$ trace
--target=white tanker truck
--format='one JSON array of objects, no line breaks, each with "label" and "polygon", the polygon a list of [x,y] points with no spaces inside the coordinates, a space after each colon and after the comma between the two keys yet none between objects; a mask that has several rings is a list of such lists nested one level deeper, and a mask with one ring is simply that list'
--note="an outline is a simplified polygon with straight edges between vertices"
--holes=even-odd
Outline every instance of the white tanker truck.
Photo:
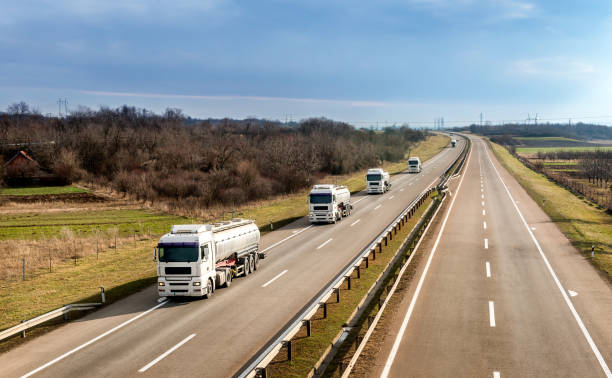
[{"label": "white tanker truck", "polygon": [[350,203],[350,192],[346,186],[328,185],[314,185],[309,196],[309,219],[311,223],[321,222],[334,223],[349,215],[353,209]]},{"label": "white tanker truck", "polygon": [[173,225],[171,232],[162,236],[154,252],[154,260],[157,261],[158,289],[159,295],[163,297],[172,296],[204,296],[209,297],[217,287],[229,287],[233,277],[239,275],[246,276],[255,271],[264,255],[258,251],[260,236],[259,230],[253,221],[242,219],[233,219],[229,221],[211,224]]}]

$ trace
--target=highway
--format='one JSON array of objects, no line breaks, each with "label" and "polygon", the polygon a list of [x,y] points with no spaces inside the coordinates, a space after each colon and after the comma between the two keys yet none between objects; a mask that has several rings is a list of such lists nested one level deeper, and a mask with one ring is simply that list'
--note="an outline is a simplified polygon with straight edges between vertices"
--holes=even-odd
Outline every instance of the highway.
[{"label": "highway", "polygon": [[549,218],[497,161],[493,153],[481,139],[472,137],[473,146],[464,174],[451,185],[452,196],[447,198],[447,213],[442,213],[419,252],[425,254],[411,283],[389,325],[368,376],[395,377],[611,377],[609,366],[612,362],[612,288],[608,281],[576,251]]},{"label": "highway", "polygon": [[355,208],[352,215],[335,225],[310,225],[306,217],[262,237],[261,246],[268,254],[257,272],[249,277],[236,279],[231,288],[218,290],[210,300],[173,300],[158,302],[157,287],[151,287],[24,344],[0,356],[0,376],[92,377],[119,376],[193,376],[224,377],[234,374],[328,283],[340,270],[366,246],[413,200],[440,176],[462,149],[461,144],[455,148],[447,148],[424,164],[424,171],[417,175],[401,174],[393,176],[391,191],[384,195],[369,195],[359,192],[352,200]]}]

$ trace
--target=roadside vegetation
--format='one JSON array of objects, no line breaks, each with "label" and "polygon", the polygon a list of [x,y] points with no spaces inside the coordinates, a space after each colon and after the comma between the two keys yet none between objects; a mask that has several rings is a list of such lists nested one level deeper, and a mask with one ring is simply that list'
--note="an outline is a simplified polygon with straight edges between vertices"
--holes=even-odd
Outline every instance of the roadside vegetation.
[{"label": "roadside vegetation", "polygon": [[503,147],[495,143],[491,143],[494,152],[499,160],[504,166],[520,183],[538,204],[542,204],[543,209],[577,248],[586,256],[590,256],[591,246],[595,244],[595,258],[591,261],[612,279],[612,214],[582,196],[574,194],[569,190],[554,183],[546,176],[530,169],[513,156]]},{"label": "roadside vegetation", "polygon": [[67,194],[80,193],[87,193],[88,190],[81,188],[76,187],[69,185],[65,186],[57,186],[35,187],[13,188],[0,188],[0,196],[20,196],[43,195]]}]

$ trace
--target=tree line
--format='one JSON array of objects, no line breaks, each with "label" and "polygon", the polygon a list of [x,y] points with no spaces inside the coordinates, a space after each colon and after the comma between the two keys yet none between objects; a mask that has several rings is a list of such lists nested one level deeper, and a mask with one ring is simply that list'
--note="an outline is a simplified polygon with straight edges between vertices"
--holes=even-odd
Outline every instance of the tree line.
[{"label": "tree line", "polygon": [[608,140],[612,139],[612,127],[585,123],[565,124],[559,124],[545,123],[536,125],[530,124],[514,124],[492,125],[484,125],[482,126],[473,124],[466,128],[460,128],[463,130],[468,130],[473,133],[487,136],[496,135],[509,135],[525,137],[561,137],[583,139],[601,139]]},{"label": "tree line", "polygon": [[608,187],[609,182],[612,177],[612,151],[608,150],[582,151],[567,151],[561,150],[559,151],[538,151],[537,155],[538,159],[542,160],[546,159],[551,160],[566,160],[577,161],[581,172],[590,182],[601,187]]},{"label": "tree line", "polygon": [[148,110],[127,106],[114,109],[103,107],[97,110],[81,107],[62,118],[43,116],[29,108],[26,103],[12,104],[5,113],[0,113],[0,155],[6,162],[16,151],[25,150],[40,163],[67,182],[82,181],[109,187],[147,201],[169,201],[181,206],[237,205],[248,201],[266,198],[272,195],[296,192],[310,186],[319,177],[329,174],[343,174],[378,165],[385,161],[395,162],[403,159],[411,144],[424,139],[428,133],[404,127],[387,128],[378,131],[355,128],[349,124],[322,118],[307,119],[291,126],[275,121],[252,119],[245,120],[197,121],[185,117],[179,109],[168,109],[162,114],[156,114]]}]

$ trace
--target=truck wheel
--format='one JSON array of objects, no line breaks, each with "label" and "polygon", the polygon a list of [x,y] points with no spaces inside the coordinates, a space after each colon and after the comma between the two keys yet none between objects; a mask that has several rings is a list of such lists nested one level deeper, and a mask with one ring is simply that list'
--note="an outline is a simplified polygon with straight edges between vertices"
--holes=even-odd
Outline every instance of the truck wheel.
[{"label": "truck wheel", "polygon": [[204,296],[206,299],[210,299],[212,297],[213,291],[214,286],[213,285],[212,280],[209,279],[207,283],[207,294],[204,295]]},{"label": "truck wheel", "polygon": [[222,286],[226,288],[231,286],[232,277],[232,273],[231,270],[228,269],[226,273],[226,280],[224,285]]},{"label": "truck wheel", "polygon": [[244,266],[243,264],[244,271],[243,275],[244,277],[248,276],[250,272],[249,268],[250,264],[250,260],[249,256],[245,256],[243,262],[244,260]]},{"label": "truck wheel", "polygon": [[250,273],[254,273],[255,269],[255,256],[249,256],[249,269]]},{"label": "truck wheel", "polygon": [[254,269],[257,270],[259,265],[259,254],[256,252],[254,255]]}]

